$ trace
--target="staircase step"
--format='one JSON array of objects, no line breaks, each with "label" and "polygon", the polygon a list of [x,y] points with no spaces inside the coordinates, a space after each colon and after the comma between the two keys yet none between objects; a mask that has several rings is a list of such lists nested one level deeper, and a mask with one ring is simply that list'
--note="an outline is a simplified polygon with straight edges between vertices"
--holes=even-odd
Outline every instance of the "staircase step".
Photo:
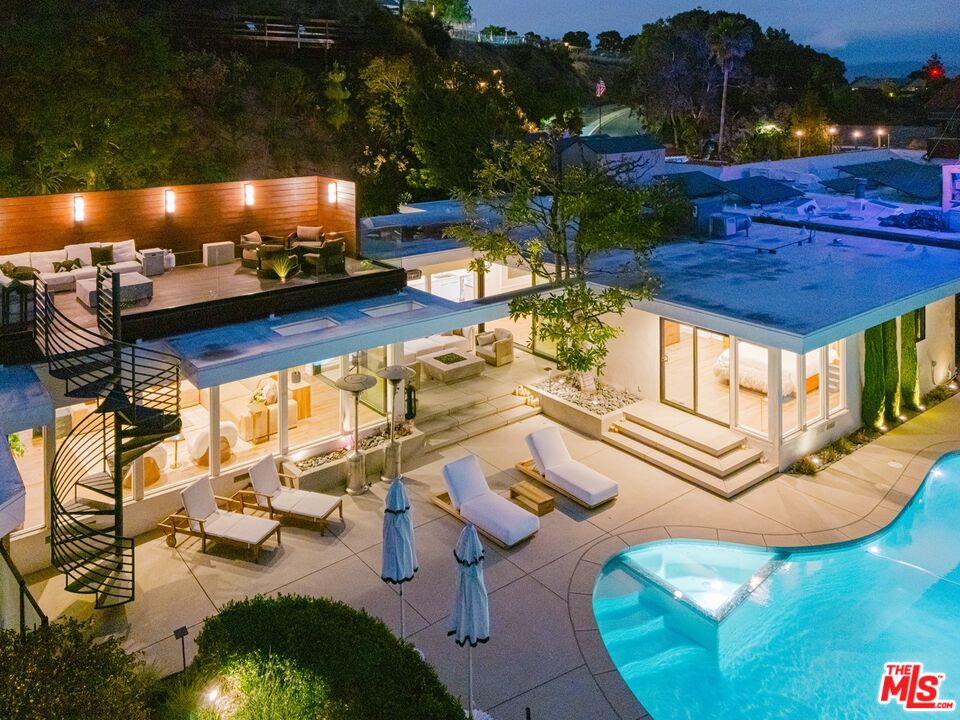
[{"label": "staircase step", "polygon": [[58,379],[67,380],[74,379],[88,374],[113,368],[114,364],[112,359],[104,357],[91,358],[86,350],[74,357],[66,358],[55,358],[50,361],[53,366],[49,371],[52,376]]},{"label": "staircase step", "polygon": [[131,408],[131,402],[126,391],[120,382],[114,382],[105,395],[102,395],[102,399],[96,412],[104,413],[117,412]]},{"label": "staircase step", "polygon": [[160,442],[156,442],[149,444],[145,444],[139,447],[132,449],[123,451],[120,456],[121,467],[125,467],[155,447]]},{"label": "staircase step", "polygon": [[112,498],[114,494],[115,487],[113,477],[109,473],[103,472],[89,474],[76,483],[79,486],[97,492]]},{"label": "staircase step", "polygon": [[620,433],[607,431],[602,438],[610,444],[676,476],[710,491],[722,497],[729,499],[778,472],[777,465],[765,462],[755,462],[722,478],[707,472],[676,457]]},{"label": "staircase step", "polygon": [[708,654],[707,650],[701,646],[683,643],[678,635],[673,634],[668,647],[657,647],[654,652],[646,652],[646,648],[640,650],[637,658],[617,667],[619,672],[628,683],[633,679],[647,675],[662,672],[667,668],[686,664],[694,659]]},{"label": "staircase step", "polygon": [[719,457],[746,444],[745,437],[723,426],[663,404],[647,400],[642,400],[624,410],[624,418],[637,424],[642,425],[713,456]]},{"label": "staircase step", "polygon": [[116,381],[116,376],[105,376],[72,388],[66,391],[65,396],[73,398],[91,398],[98,397],[102,394],[103,390],[113,385]]},{"label": "staircase step", "polygon": [[134,581],[132,572],[128,570],[121,570],[114,573],[100,586],[95,604],[96,609],[101,609],[118,606],[130,602],[134,599]]},{"label": "staircase step", "polygon": [[434,451],[481,434],[531,417],[540,414],[541,410],[539,407],[531,407],[524,404],[515,407],[467,422],[461,425],[455,425],[427,437],[425,441],[425,452]]},{"label": "staircase step", "polygon": [[81,566],[68,571],[68,581],[65,588],[70,592],[83,593],[98,592],[101,587],[109,582],[112,576],[116,573],[122,572],[124,564],[122,554],[111,549],[92,558]]},{"label": "staircase step", "polygon": [[174,435],[182,430],[182,419],[176,415],[166,415],[163,422],[152,422],[144,424],[130,425],[121,425],[118,431],[121,437],[126,438],[151,437],[158,437],[165,439]]},{"label": "staircase step", "polygon": [[748,465],[761,459],[763,451],[748,447],[739,447],[730,451],[719,457],[715,456],[653,429],[626,419],[613,424],[612,429],[642,443],[669,454],[721,478],[726,477]]}]

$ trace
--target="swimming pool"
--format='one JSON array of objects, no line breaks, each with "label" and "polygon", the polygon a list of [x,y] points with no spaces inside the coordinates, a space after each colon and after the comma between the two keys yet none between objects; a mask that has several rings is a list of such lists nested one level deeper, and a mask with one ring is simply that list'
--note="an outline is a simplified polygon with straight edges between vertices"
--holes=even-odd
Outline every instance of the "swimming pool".
[{"label": "swimming pool", "polygon": [[945,673],[939,699],[960,700],[960,454],[950,454],[937,461],[913,500],[890,527],[859,542],[780,553],[744,546],[693,541],[665,541],[636,546],[617,555],[604,566],[594,588],[593,609],[607,650],[627,684],[655,720],[749,718],[787,720],[850,720],[923,716],[960,717],[960,712],[910,712],[894,702],[883,706],[877,701],[885,662],[922,662],[925,672]]}]

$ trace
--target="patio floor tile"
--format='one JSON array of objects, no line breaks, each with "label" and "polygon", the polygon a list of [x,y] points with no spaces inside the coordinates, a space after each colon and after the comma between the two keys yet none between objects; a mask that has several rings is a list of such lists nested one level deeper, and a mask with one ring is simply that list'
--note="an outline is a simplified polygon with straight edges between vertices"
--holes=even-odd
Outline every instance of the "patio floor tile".
[{"label": "patio floor tile", "polygon": [[619,716],[609,703],[591,674],[586,667],[581,666],[488,710],[498,720],[525,720],[525,710],[530,707],[532,720],[559,720],[563,718],[588,718],[592,720],[619,720]]}]

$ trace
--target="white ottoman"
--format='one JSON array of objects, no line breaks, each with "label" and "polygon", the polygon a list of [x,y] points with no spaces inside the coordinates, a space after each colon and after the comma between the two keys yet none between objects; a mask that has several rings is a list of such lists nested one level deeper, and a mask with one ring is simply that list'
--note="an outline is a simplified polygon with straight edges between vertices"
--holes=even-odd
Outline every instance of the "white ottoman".
[{"label": "white ottoman", "polygon": [[235,244],[231,241],[221,241],[223,242],[206,243],[202,244],[203,262],[204,266],[216,266],[229,264],[235,261]]},{"label": "white ottoman", "polygon": [[[152,298],[153,292],[153,281],[139,273],[130,272],[119,275],[120,285],[120,302],[133,302]],[[97,278],[81,279],[76,282],[76,295],[79,302],[89,308],[94,309],[97,305]]]}]

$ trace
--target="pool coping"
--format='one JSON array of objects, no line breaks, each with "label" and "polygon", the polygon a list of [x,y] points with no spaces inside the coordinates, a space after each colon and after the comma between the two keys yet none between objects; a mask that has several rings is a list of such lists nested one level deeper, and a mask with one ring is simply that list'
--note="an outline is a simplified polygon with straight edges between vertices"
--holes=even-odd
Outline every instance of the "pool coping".
[{"label": "pool coping", "polygon": [[[597,578],[605,564],[622,551],[635,545],[661,540],[683,539],[720,544],[738,544],[760,548],[770,551],[792,553],[811,552],[827,548],[836,549],[862,543],[884,531],[913,503],[929,472],[937,462],[948,455],[960,453],[960,439],[930,443],[914,451],[912,458],[899,469],[899,474],[875,506],[856,521],[834,528],[824,528],[816,532],[838,531],[848,536],[842,540],[817,544],[773,545],[719,539],[722,531],[764,537],[758,533],[744,533],[735,529],[703,526],[654,525],[646,528],[633,528],[622,533],[613,532],[586,547],[578,560],[568,585],[567,604],[576,642],[587,667],[599,689],[622,720],[645,720],[652,717],[635,697],[624,681],[606,650],[593,611],[593,592]],[[903,481],[914,483],[906,502],[898,503],[900,509],[880,527],[866,519],[893,493],[905,491],[899,487]],[[708,537],[697,531],[712,531],[716,537]],[[913,479],[920,470],[922,474],[918,480]],[[586,603],[589,612],[582,612]]]}]

